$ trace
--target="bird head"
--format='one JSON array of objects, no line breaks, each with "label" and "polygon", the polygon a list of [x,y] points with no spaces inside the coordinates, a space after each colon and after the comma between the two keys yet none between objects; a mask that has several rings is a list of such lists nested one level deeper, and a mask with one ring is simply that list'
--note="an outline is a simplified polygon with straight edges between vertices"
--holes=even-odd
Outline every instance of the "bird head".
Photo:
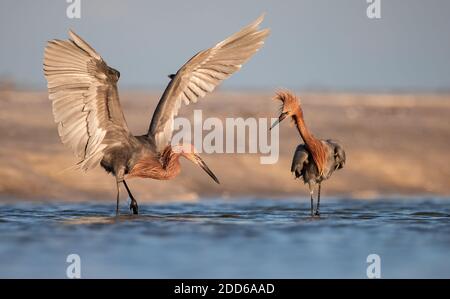
[{"label": "bird head", "polygon": [[173,152],[182,156],[193,163],[199,166],[218,184],[220,184],[219,180],[206,164],[196,152],[195,147],[191,144],[181,144],[172,147]]},{"label": "bird head", "polygon": [[273,99],[276,100],[281,101],[282,104],[280,108],[280,114],[278,120],[274,123],[270,129],[272,129],[276,126],[287,117],[292,116],[299,111],[301,112],[299,101],[299,99],[292,93],[288,91],[278,91]]}]

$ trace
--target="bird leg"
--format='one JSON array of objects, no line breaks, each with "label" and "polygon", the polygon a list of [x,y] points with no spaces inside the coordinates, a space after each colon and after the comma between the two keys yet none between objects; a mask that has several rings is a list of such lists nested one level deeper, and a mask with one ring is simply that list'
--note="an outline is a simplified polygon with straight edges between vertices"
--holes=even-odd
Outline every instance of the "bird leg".
[{"label": "bird leg", "polygon": [[313,198],[313,187],[310,183],[309,185],[310,194],[311,204],[311,208],[310,212],[312,217],[313,215],[313,209],[314,211],[313,203],[314,199]]},{"label": "bird leg", "polygon": [[133,196],[125,180],[123,180],[124,185],[126,189],[131,200],[130,206],[130,210],[132,210],[133,214],[137,215],[138,213],[138,206],[137,202]]},{"label": "bird leg", "polygon": [[119,197],[120,193],[119,182],[120,181],[116,180],[117,194],[116,210],[116,217],[119,216],[119,205],[120,195]]},{"label": "bird leg", "polygon": [[320,201],[321,187],[321,183],[319,183],[318,188],[318,197],[316,209],[315,214],[315,216],[320,216],[320,210],[319,212],[320,205]]}]

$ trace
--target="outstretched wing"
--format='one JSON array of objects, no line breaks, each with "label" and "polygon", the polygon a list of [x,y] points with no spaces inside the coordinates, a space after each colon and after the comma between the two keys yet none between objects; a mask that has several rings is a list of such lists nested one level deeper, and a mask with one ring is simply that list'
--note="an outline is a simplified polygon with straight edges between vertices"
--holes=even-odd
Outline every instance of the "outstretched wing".
[{"label": "outstretched wing", "polygon": [[178,113],[182,100],[186,105],[192,102],[196,102],[198,98],[204,97],[208,92],[212,92],[217,85],[241,68],[242,64],[246,62],[252,55],[260,49],[269,33],[268,29],[260,30],[258,28],[263,19],[263,15],[252,23],[226,39],[209,49],[200,52],[190,59],[172,78],[157,106],[149,128],[148,137],[155,143],[157,150],[162,151],[170,142],[172,135],[174,118]]},{"label": "outstretched wing", "polygon": [[88,170],[98,165],[103,157],[103,151],[108,145],[104,140],[107,133],[113,131],[129,132],[120,104],[116,84],[119,78],[119,72],[107,66],[99,54],[75,33],[69,31],[70,40],[55,40],[49,41],[45,49],[44,64],[44,73],[48,83],[49,98],[52,102],[54,119],[58,126],[58,130],[62,143],[71,148],[80,161],[78,165],[84,170]]}]

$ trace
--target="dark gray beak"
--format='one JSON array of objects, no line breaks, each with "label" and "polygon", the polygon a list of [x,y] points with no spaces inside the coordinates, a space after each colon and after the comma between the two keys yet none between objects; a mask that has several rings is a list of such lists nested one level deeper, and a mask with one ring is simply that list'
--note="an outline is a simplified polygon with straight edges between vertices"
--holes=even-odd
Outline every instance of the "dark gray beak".
[{"label": "dark gray beak", "polygon": [[203,160],[198,156],[196,156],[198,160],[198,165],[214,180],[217,184],[221,184],[220,183],[218,179],[215,175],[209,168]]},{"label": "dark gray beak", "polygon": [[270,128],[269,130],[271,130],[284,120],[288,115],[288,113],[286,112],[282,112],[284,113],[281,113],[278,119],[279,120],[276,120]]}]

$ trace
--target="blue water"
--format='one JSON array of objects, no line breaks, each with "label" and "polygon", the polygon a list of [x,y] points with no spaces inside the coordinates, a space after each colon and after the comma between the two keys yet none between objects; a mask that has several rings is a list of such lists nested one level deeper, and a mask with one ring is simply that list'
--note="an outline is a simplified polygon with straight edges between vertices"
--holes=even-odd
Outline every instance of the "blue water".
[{"label": "blue water", "polygon": [[[106,204],[28,203],[0,204],[0,277],[38,278],[66,278],[67,256],[72,253],[79,254],[81,261],[81,277],[86,278],[332,278],[366,278],[367,259],[368,254],[379,254],[381,261],[381,277],[386,278],[450,278],[450,199],[392,199],[371,201],[340,199],[323,199],[321,218],[310,218],[308,201],[289,200],[247,199],[227,201],[210,199],[194,203],[173,203],[140,205],[141,215],[114,217],[114,203]],[[122,212],[127,213],[123,203]]]}]

